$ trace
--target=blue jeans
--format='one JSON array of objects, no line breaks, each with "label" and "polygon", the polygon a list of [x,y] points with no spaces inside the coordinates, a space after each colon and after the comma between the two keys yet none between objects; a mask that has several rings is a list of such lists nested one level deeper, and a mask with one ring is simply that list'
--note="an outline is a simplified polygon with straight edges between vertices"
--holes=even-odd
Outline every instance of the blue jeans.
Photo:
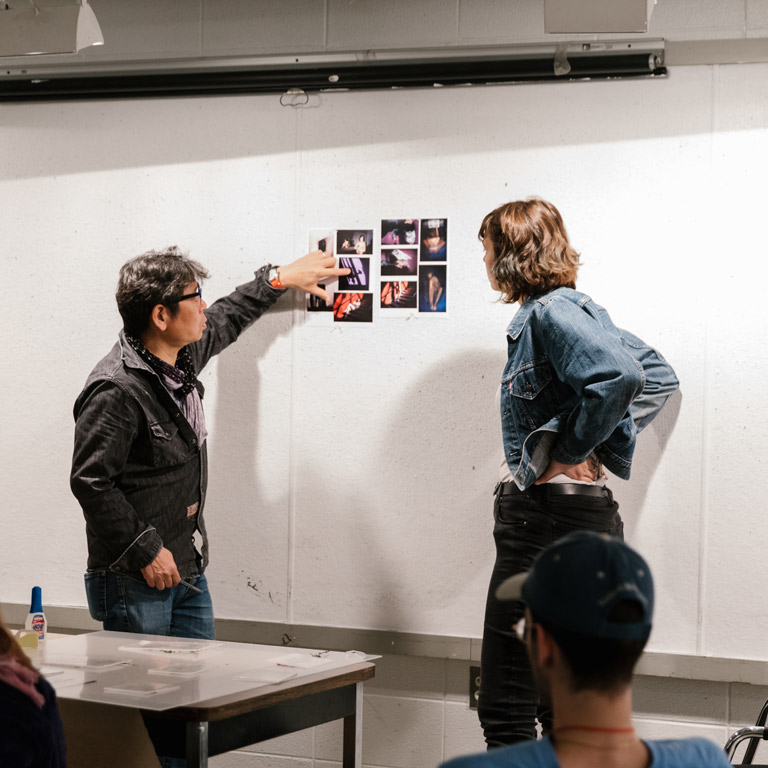
[{"label": "blue jeans", "polygon": [[[161,590],[149,587],[145,582],[132,577],[106,570],[98,570],[85,573],[85,585],[90,614],[96,620],[102,622],[105,630],[202,639],[214,639],[215,629],[212,603],[205,574],[187,579],[192,584],[198,587],[203,593],[197,592],[182,584]],[[187,762],[182,758],[172,758],[158,755],[162,768],[186,768]]]},{"label": "blue jeans", "polygon": [[105,570],[96,570],[85,573],[85,585],[90,614],[97,621],[102,622],[105,630],[205,639],[213,639],[215,630],[212,602],[204,574],[187,580],[202,590],[201,594],[181,584],[162,590],[149,587],[144,581],[122,574]]},{"label": "blue jeans", "polygon": [[519,601],[497,601],[495,592],[500,583],[514,574],[529,570],[537,554],[555,540],[572,531],[587,529],[623,538],[623,525],[611,492],[607,489],[602,497],[580,495],[555,495],[544,485],[502,496],[497,489],[494,506],[494,536],[497,554],[488,592],[481,657],[481,682],[478,705],[478,714],[489,749],[535,738],[537,716],[545,732],[551,730],[552,710],[539,700],[539,695],[535,688],[525,646],[516,637],[513,626],[524,615],[524,604]]}]

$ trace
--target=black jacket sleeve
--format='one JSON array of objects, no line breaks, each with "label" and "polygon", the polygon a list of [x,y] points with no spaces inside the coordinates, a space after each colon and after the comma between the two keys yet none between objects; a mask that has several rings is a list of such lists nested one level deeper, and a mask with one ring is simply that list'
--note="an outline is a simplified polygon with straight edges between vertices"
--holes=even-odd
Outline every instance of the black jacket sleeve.
[{"label": "black jacket sleeve", "polygon": [[76,407],[75,444],[70,481],[72,491],[82,507],[87,526],[109,551],[113,560],[112,564],[126,570],[137,571],[152,562],[159,553],[164,544],[155,529],[141,520],[117,483],[125,467],[138,427],[138,416],[135,403],[112,381],[100,381],[85,396],[80,398]]}]

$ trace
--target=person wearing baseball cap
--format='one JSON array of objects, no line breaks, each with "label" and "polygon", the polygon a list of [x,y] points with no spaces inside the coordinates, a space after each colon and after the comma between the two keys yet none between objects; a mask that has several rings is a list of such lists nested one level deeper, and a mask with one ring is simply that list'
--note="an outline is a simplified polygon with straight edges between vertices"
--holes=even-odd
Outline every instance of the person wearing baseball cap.
[{"label": "person wearing baseball cap", "polygon": [[537,689],[553,708],[553,729],[539,741],[529,741],[449,761],[443,768],[636,768],[713,768],[730,765],[723,749],[703,738],[645,741],[636,736],[632,723],[631,678],[652,629],[654,589],[651,571],[642,556],[618,538],[589,531],[577,531],[558,540],[538,555],[529,571],[508,578],[496,590],[498,600],[521,600],[525,605],[525,614],[515,628],[519,643],[525,644]]}]

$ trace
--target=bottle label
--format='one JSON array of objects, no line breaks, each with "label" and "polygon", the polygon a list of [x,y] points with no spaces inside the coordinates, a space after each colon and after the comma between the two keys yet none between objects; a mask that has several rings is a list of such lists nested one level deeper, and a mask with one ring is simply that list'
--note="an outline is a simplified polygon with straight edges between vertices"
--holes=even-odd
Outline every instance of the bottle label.
[{"label": "bottle label", "polygon": [[35,631],[40,635],[44,635],[46,627],[45,617],[41,614],[35,614],[32,618],[31,625],[31,629]]}]

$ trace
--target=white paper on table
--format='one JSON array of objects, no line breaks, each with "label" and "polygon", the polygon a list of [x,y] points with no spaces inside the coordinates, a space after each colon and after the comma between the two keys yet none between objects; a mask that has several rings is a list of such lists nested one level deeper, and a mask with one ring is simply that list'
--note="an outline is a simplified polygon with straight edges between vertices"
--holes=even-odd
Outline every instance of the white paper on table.
[{"label": "white paper on table", "polygon": [[353,650],[349,650],[345,652],[345,657],[347,661],[369,661],[381,658],[381,655],[377,655],[367,654],[364,652]]},{"label": "white paper on table", "polygon": [[40,673],[47,679],[48,679],[54,676],[62,674],[65,670],[62,668],[58,668],[44,665],[40,667]]},{"label": "white paper on table", "polygon": [[164,683],[144,682],[133,682],[104,688],[104,693],[123,694],[134,696],[150,696],[173,691],[181,689],[179,685],[173,685]]},{"label": "white paper on table", "polygon": [[129,666],[131,662],[124,659],[116,657],[91,657],[83,656],[61,657],[59,658],[55,657],[46,659],[46,665],[53,667],[69,667],[87,670],[93,672],[99,672],[109,670],[121,666]]},{"label": "white paper on table", "polygon": [[181,661],[177,662],[173,662],[162,668],[151,668],[147,670],[150,675],[189,677],[200,675],[204,671],[209,668],[204,664],[198,663],[194,663],[187,661]]},{"label": "white paper on table", "polygon": [[127,645],[119,646],[118,650],[128,652],[158,654],[200,654],[212,648],[222,646],[224,642],[218,641],[190,640],[168,638],[168,640],[144,640]]},{"label": "white paper on table", "polygon": [[85,670],[71,668],[61,669],[53,669],[47,666],[41,667],[41,674],[48,679],[54,690],[59,691],[65,688],[76,686],[81,686],[90,683],[96,682],[96,678],[91,674],[86,674]]},{"label": "white paper on table", "polygon": [[319,652],[325,655],[314,654],[306,654],[294,653],[270,659],[271,662],[282,666],[300,668],[312,668],[324,665],[334,661],[326,655],[329,652]]},{"label": "white paper on table", "polygon": [[293,669],[274,667],[268,667],[266,668],[258,669],[247,671],[237,676],[236,679],[240,679],[252,682],[259,682],[267,684],[272,683],[277,683],[297,677],[298,673]]}]

